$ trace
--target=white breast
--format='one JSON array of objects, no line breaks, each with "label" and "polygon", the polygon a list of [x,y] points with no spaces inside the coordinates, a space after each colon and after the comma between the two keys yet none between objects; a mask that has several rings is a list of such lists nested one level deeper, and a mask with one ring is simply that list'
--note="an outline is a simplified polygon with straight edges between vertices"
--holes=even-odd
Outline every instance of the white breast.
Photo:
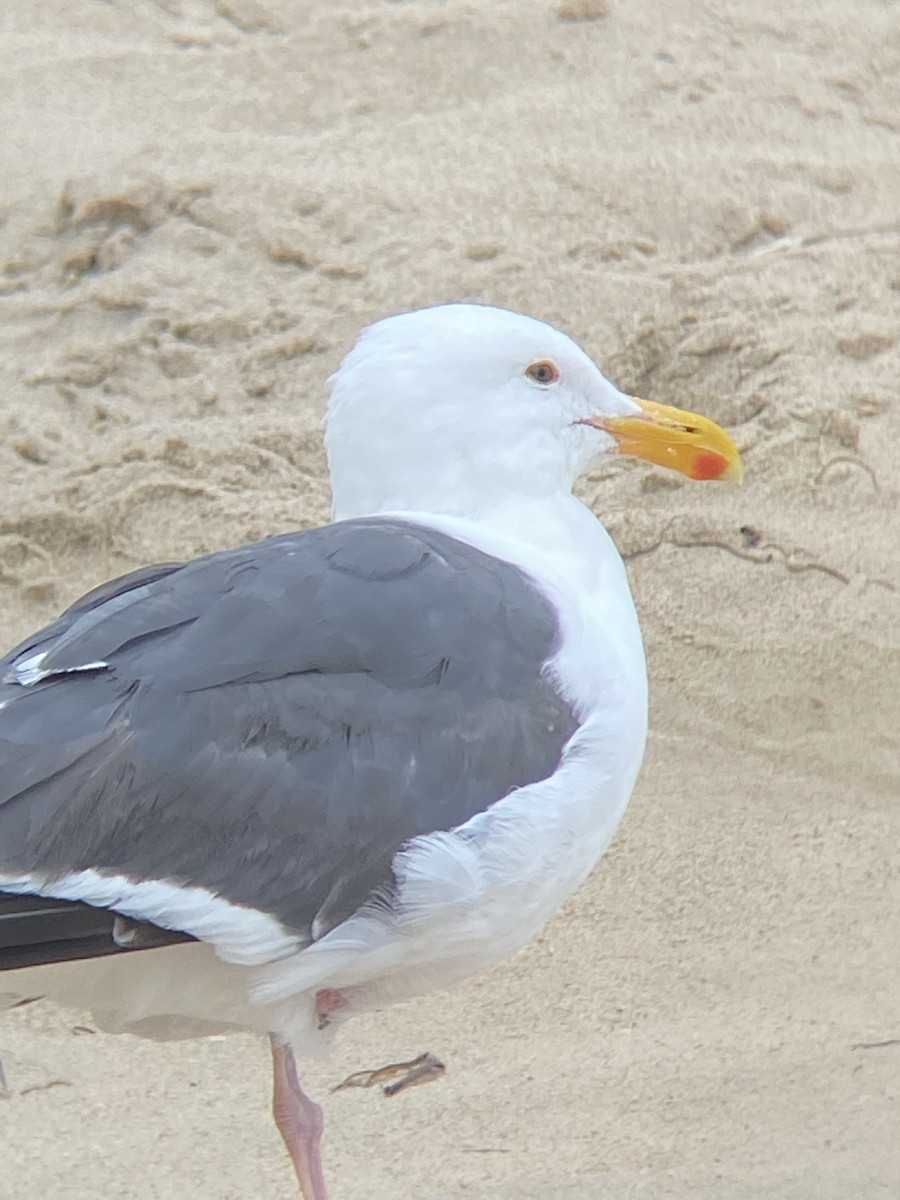
[{"label": "white breast", "polygon": [[[316,1029],[314,995],[323,986],[347,991],[342,1017],[443,987],[491,965],[526,943],[586,877],[606,848],[624,812],[641,762],[646,731],[646,675],[641,638],[622,562],[603,526],[570,495],[553,505],[544,500],[536,514],[519,509],[488,523],[437,518],[427,523],[523,568],[560,612],[561,642],[547,669],[581,721],[553,777],[513,792],[456,830],[417,838],[394,859],[398,889],[389,906],[371,905],[314,944],[263,967],[228,965],[215,958],[211,947],[201,944],[170,947],[88,963],[62,964],[13,973],[12,990],[21,995],[45,994],[114,1015],[115,1026],[158,1037],[181,1036],[235,1026],[274,1030],[288,1036],[304,1054],[322,1052],[331,1038]],[[421,515],[397,514],[421,522]]]},{"label": "white breast", "polygon": [[567,495],[549,520],[544,501],[540,529],[523,513],[514,519],[528,524],[527,540],[514,528],[442,518],[427,523],[527,570],[559,612],[562,638],[557,653],[547,668],[583,722],[566,747],[560,767],[550,779],[518,789],[455,831],[418,837],[394,859],[399,891],[390,910],[368,908],[307,949],[264,970],[257,997],[270,1001],[324,986],[349,990],[344,1016],[443,987],[493,964],[527,942],[586,877],[607,847],[624,813],[642,758],[646,733],[647,687],[642,641],[623,565],[606,531],[581,504]]}]

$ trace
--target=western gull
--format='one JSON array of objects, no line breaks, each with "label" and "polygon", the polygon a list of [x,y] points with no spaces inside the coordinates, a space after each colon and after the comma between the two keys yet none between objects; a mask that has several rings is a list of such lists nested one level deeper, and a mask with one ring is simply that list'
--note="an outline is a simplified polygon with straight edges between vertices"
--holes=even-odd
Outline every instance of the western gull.
[{"label": "western gull", "polygon": [[623,816],[642,759],[647,721],[647,683],[642,639],[623,563],[602,523],[571,493],[576,477],[615,452],[635,455],[699,479],[740,479],[740,457],[729,435],[703,416],[624,395],[565,334],[538,320],[488,306],[451,303],[389,317],[365,329],[332,379],[326,438],[334,502],[332,524],[125,575],[89,593],[6,656],[0,668],[0,991],[8,997],[45,997],[92,1010],[100,1026],[158,1038],[199,1036],[240,1027],[270,1035],[274,1067],[274,1114],[306,1200],[325,1200],[320,1109],[300,1087],[294,1058],[321,1052],[347,1017],[453,984],[521,948],[591,872]]}]

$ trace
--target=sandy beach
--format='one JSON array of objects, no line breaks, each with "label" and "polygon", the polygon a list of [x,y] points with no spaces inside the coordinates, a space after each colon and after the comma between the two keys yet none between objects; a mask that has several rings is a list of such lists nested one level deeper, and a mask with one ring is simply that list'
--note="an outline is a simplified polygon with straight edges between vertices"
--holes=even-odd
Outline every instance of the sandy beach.
[{"label": "sandy beach", "polygon": [[[362,324],[394,310],[450,299],[475,299],[526,311],[570,332],[624,390],[708,413],[731,430],[745,456],[745,486],[697,485],[623,458],[584,483],[583,494],[617,539],[628,566],[646,638],[653,701],[648,757],[621,833],[588,884],[527,951],[463,987],[350,1024],[334,1056],[305,1075],[327,1110],[327,1165],[337,1200],[875,1200],[900,1196],[900,928],[898,695],[900,674],[900,20],[886,0],[733,3],[514,0],[80,0],[7,0],[0,12],[0,633],[8,646],[98,582],[149,562],[180,558],[328,519],[321,435],[326,380]],[[0,1015],[0,1198],[289,1200],[297,1191],[270,1114],[266,1046],[247,1036],[163,1045],[96,1032],[89,1017],[40,1002]],[[444,1080],[395,1097],[328,1090],[348,1073],[428,1050],[449,1064]]]}]

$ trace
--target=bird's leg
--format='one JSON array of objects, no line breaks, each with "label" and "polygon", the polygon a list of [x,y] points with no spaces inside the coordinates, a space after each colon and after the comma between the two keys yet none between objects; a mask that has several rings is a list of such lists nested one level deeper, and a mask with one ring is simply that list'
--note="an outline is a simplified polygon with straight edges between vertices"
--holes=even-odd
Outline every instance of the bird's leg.
[{"label": "bird's leg", "polygon": [[322,1108],[303,1092],[298,1078],[294,1056],[290,1045],[274,1035],[270,1035],[273,1064],[273,1115],[292,1161],[304,1200],[327,1200],[327,1192],[321,1158],[321,1143],[324,1121]]},{"label": "bird's leg", "polygon": [[354,1073],[332,1089],[333,1092],[356,1087],[368,1088],[380,1085],[385,1096],[392,1096],[407,1088],[438,1079],[445,1073],[446,1067],[432,1052],[425,1052],[413,1060],[392,1064],[373,1070],[365,1070]]},{"label": "bird's leg", "polygon": [[317,1028],[322,1031],[329,1026],[338,1014],[347,1007],[349,993],[345,990],[329,988],[319,990],[316,995],[316,1002]]}]

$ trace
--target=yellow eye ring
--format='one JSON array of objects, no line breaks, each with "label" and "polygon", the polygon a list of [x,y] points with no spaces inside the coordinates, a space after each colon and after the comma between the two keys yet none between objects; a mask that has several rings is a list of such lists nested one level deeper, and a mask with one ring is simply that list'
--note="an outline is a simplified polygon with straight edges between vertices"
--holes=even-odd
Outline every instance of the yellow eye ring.
[{"label": "yellow eye ring", "polygon": [[560,374],[557,365],[549,360],[540,360],[530,364],[526,369],[525,374],[535,382],[542,386],[547,387],[558,381]]}]

